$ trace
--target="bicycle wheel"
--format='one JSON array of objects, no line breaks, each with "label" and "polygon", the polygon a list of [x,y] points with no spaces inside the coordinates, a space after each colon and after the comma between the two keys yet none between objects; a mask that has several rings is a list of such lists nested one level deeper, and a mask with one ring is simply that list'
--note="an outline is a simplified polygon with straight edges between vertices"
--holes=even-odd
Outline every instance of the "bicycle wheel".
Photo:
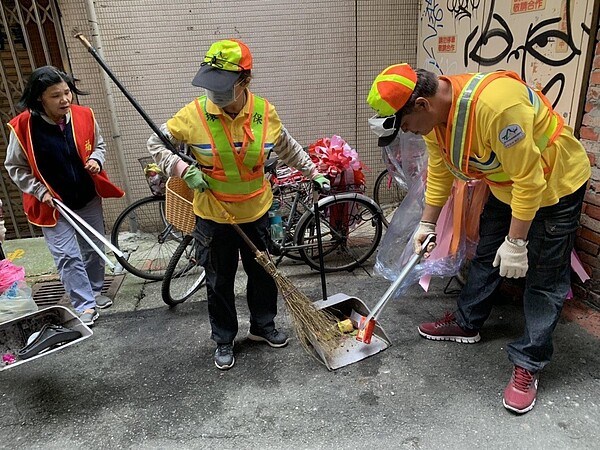
[{"label": "bicycle wheel", "polygon": [[205,273],[204,268],[199,265],[196,258],[196,240],[190,235],[186,235],[175,251],[168,265],[161,287],[162,300],[171,307],[184,302],[188,299],[200,289],[204,283],[205,279]]},{"label": "bicycle wheel", "polygon": [[[329,196],[319,201],[319,212],[322,240],[324,271],[329,272],[354,269],[368,259],[376,249],[382,237],[382,210],[369,198],[359,193],[344,193]],[[319,254],[313,210],[306,212],[298,225],[296,238],[302,257],[310,267],[320,271]]]},{"label": "bicycle wheel", "polygon": [[162,280],[170,259],[183,237],[183,233],[168,223],[165,217],[165,201],[164,196],[152,196],[138,200],[127,207],[116,219],[111,234],[111,242],[124,253],[124,257],[117,257],[118,262],[129,272],[144,279],[153,280]]},{"label": "bicycle wheel", "polygon": [[387,227],[395,211],[406,195],[408,190],[402,188],[389,174],[387,170],[383,170],[378,176],[375,182],[373,190],[373,198],[375,201],[381,208],[383,212],[382,218],[383,224]]}]

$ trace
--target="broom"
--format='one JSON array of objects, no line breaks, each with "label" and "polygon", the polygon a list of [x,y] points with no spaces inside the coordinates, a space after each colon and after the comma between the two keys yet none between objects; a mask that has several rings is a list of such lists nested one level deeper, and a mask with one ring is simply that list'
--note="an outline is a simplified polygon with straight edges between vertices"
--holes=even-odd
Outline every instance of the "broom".
[{"label": "broom", "polygon": [[221,210],[221,214],[243,239],[255,255],[255,259],[274,280],[283,298],[292,320],[292,324],[298,338],[303,347],[311,354],[310,346],[315,340],[326,353],[331,353],[338,347],[341,340],[344,336],[337,324],[338,320],[334,315],[324,310],[317,310],[310,299],[302,292],[286,277],[279,271],[267,252],[259,250],[239,226],[225,208],[214,196],[210,190],[206,191],[219,206]]},{"label": "broom", "polygon": [[[223,217],[229,222],[240,235],[254,253],[257,261],[272,277],[281,293],[292,320],[292,324],[299,339],[304,348],[311,354],[310,348],[311,340],[317,342],[325,352],[330,353],[337,348],[340,341],[344,336],[337,325],[338,319],[332,314],[323,310],[317,310],[310,299],[295,286],[290,280],[280,273],[266,252],[259,251],[218,200],[214,199],[221,207]],[[89,41],[77,29],[73,29],[73,35],[80,41],[155,133],[170,151],[176,154],[190,164],[195,164],[196,161],[178,151],[170,140],[165,136],[131,95],[120,82]],[[210,190],[206,192],[214,198]]]}]

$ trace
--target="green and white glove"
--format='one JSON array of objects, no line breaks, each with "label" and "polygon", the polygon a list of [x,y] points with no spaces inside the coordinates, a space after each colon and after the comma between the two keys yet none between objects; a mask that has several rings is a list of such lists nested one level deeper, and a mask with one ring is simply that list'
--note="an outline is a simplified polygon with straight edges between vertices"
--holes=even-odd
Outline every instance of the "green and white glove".
[{"label": "green and white glove", "polygon": [[203,191],[209,188],[209,187],[206,181],[204,180],[202,171],[192,165],[187,168],[187,169],[183,175],[182,178],[186,183],[190,189],[196,190],[200,192],[205,192]]},{"label": "green and white glove", "polygon": [[323,193],[327,193],[330,191],[331,187],[330,180],[322,174],[318,173],[312,179],[312,180],[315,184],[320,192]]},{"label": "green and white glove", "polygon": [[497,251],[493,264],[494,268],[500,266],[500,276],[508,278],[520,278],[525,276],[528,269],[527,246],[527,241],[520,239],[511,239],[507,236],[504,242]]}]

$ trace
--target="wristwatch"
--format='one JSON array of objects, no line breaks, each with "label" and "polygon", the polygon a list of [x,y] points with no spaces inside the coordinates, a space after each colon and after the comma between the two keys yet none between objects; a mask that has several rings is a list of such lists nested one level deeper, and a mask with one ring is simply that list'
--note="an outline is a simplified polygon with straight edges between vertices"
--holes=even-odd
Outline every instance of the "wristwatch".
[{"label": "wristwatch", "polygon": [[506,237],[507,241],[519,247],[525,247],[528,243],[528,241],[524,239],[518,238],[513,238],[509,236]]}]

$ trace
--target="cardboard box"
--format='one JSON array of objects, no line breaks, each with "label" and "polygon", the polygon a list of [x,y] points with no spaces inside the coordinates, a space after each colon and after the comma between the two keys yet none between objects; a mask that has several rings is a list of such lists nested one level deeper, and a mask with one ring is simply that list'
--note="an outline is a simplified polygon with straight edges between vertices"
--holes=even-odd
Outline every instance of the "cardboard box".
[{"label": "cardboard box", "polygon": [[[61,306],[51,306],[5,322],[0,324],[0,355],[11,354],[17,357],[16,361],[10,364],[6,364],[0,360],[0,371],[12,368],[58,351],[75,344],[89,337],[93,334],[92,330],[83,323],[72,311],[65,307]],[[45,324],[61,325],[72,330],[81,332],[81,337],[66,343],[53,347],[27,359],[19,360],[17,354],[18,351],[27,345],[28,338],[34,333],[41,330]]]}]

